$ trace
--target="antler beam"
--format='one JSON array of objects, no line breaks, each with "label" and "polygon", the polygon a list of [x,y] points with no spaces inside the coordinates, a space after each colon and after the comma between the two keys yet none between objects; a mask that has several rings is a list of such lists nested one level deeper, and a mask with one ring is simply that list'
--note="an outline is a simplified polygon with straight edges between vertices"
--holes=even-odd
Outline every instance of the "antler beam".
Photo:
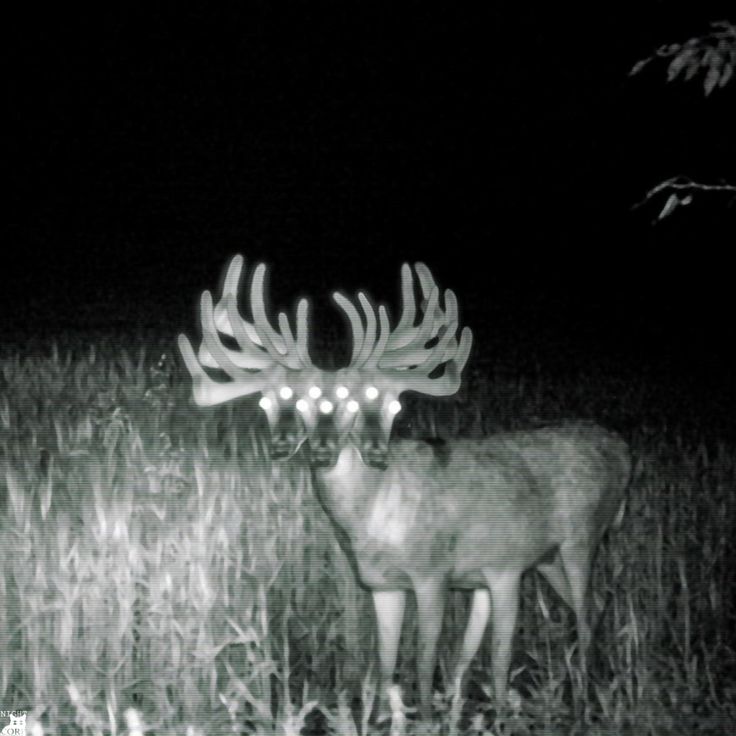
[{"label": "antler beam", "polygon": [[[387,311],[384,305],[379,305],[377,319],[373,305],[363,293],[357,294],[365,319],[365,328],[360,312],[349,299],[339,292],[333,293],[333,298],[346,314],[350,323],[353,337],[353,347],[350,367],[360,370],[373,371],[394,383],[394,388],[398,393],[409,390],[436,396],[453,394],[458,390],[462,371],[467,361],[472,343],[472,331],[467,327],[463,328],[459,343],[455,337],[459,326],[457,298],[451,289],[444,292],[444,310],[439,305],[440,292],[428,267],[422,263],[416,263],[415,269],[419,278],[423,299],[421,320],[418,326],[414,324],[417,312],[411,268],[406,263],[402,267],[402,314],[395,328],[391,330]],[[445,364],[444,374],[430,379],[430,374],[441,364]]]},{"label": "antler beam", "polygon": [[[265,264],[258,264],[254,271],[251,286],[251,305],[254,322],[249,322],[240,315],[237,308],[237,291],[243,267],[243,257],[237,254],[229,264],[221,298],[215,307],[209,290],[202,293],[200,304],[200,318],[203,338],[197,357],[188,338],[184,334],[179,335],[178,342],[185,364],[193,379],[193,391],[195,402],[202,406],[210,406],[262,391],[286,370],[300,370],[312,366],[308,351],[308,301],[302,298],[297,305],[296,338],[291,329],[287,316],[282,311],[278,316],[279,331],[275,330],[267,318],[264,297]],[[223,370],[231,380],[227,382],[214,381],[205,371],[204,367]],[[236,342],[237,350],[224,345],[220,335],[226,335]]]}]

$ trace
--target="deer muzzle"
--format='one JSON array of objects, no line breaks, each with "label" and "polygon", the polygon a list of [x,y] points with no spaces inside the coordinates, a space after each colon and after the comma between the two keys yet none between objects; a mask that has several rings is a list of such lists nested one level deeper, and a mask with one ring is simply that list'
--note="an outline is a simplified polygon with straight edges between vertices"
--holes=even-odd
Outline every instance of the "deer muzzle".
[{"label": "deer muzzle", "polygon": [[337,461],[340,449],[339,433],[334,421],[331,416],[320,416],[312,433],[309,440],[310,460],[311,464],[317,467],[329,467],[334,465]]},{"label": "deer muzzle", "polygon": [[306,437],[306,432],[301,417],[291,409],[282,409],[275,426],[271,428],[269,451],[271,459],[277,461],[286,460],[296,453]]},{"label": "deer muzzle", "polygon": [[388,439],[382,421],[380,412],[364,412],[362,424],[357,432],[353,433],[353,440],[365,464],[384,471],[388,464]]}]

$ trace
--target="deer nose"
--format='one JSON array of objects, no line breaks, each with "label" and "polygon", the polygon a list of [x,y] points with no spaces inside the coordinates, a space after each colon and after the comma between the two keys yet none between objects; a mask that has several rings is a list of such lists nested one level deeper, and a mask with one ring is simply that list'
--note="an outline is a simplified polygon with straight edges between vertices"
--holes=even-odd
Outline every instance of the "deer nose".
[{"label": "deer nose", "polygon": [[310,442],[309,448],[310,452],[310,458],[313,465],[317,467],[324,467],[334,465],[337,459],[337,444],[326,439],[318,442]]},{"label": "deer nose", "polygon": [[296,444],[294,440],[286,437],[275,437],[271,439],[270,453],[272,460],[280,460],[289,457],[294,449]]},{"label": "deer nose", "polygon": [[270,454],[272,459],[279,460],[289,457],[296,452],[302,441],[304,434],[300,418],[293,412],[287,410],[283,410],[275,425],[271,430],[270,445]]},{"label": "deer nose", "polygon": [[364,414],[362,425],[356,433],[357,443],[361,456],[365,464],[384,470],[387,466],[388,446],[388,440],[382,427],[380,412],[371,411]]},{"label": "deer nose", "polygon": [[321,467],[334,464],[336,461],[339,447],[337,429],[333,421],[328,417],[321,417],[318,422],[314,432],[310,438],[309,444],[311,460],[314,465]]},{"label": "deer nose", "polygon": [[373,453],[378,452],[387,452],[387,443],[378,437],[368,437],[363,443],[363,447],[364,451]]},{"label": "deer nose", "polygon": [[378,445],[366,446],[364,445],[361,451],[361,454],[366,464],[381,470],[385,470],[388,464],[387,460],[388,450],[387,446]]},{"label": "deer nose", "polygon": [[388,446],[387,442],[378,434],[371,434],[364,438],[360,446],[361,455],[365,463],[378,469],[385,470],[387,466]]},{"label": "deer nose", "polygon": [[270,444],[270,455],[272,460],[282,460],[288,458],[295,452],[297,445],[296,441],[285,438],[273,438]]}]

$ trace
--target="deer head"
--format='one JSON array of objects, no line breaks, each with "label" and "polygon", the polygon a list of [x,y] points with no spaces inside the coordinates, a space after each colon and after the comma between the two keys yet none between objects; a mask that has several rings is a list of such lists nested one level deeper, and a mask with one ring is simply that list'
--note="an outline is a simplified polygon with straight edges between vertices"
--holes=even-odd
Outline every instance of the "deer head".
[{"label": "deer head", "polygon": [[[185,334],[177,340],[186,366],[193,379],[193,397],[198,406],[210,406],[261,393],[260,405],[266,414],[270,429],[270,456],[276,460],[290,459],[308,439],[312,462],[317,468],[334,464],[342,447],[350,441],[358,448],[365,463],[381,468],[385,467],[393,419],[401,408],[398,398],[408,389],[436,397],[456,393],[472,342],[471,330],[465,326],[457,342],[458,318],[457,299],[451,289],[444,292],[444,307],[440,306],[440,293],[428,268],[420,262],[415,265],[423,297],[420,323],[415,325],[417,311],[412,273],[407,263],[402,268],[402,315],[394,330],[390,328],[387,309],[381,304],[377,312],[363,292],[357,298],[366,322],[353,302],[337,291],[334,299],[348,317],[352,331],[352,357],[347,368],[329,372],[314,366],[308,351],[308,300],[300,299],[296,312],[296,336],[284,312],[277,314],[278,332],[267,317],[264,295],[265,264],[255,266],[249,294],[253,320],[249,322],[238,313],[237,292],[243,269],[243,257],[237,254],[229,264],[220,300],[215,306],[210,291],[203,292],[200,302],[202,340],[197,355]],[[228,380],[218,381],[209,376],[205,369],[224,371]]]},{"label": "deer head", "polygon": [[[237,254],[229,264],[220,300],[214,307],[211,292],[203,292],[200,302],[202,341],[196,355],[187,336],[179,335],[178,344],[186,366],[193,379],[194,402],[203,407],[216,405],[254,394],[261,394],[259,404],[267,416],[270,429],[270,452],[272,459],[287,459],[297,452],[315,423],[317,406],[313,397],[318,396],[321,371],[313,366],[308,350],[308,301],[303,298],[298,303],[296,313],[296,337],[292,331],[288,318],[283,312],[278,315],[278,332],[267,317],[263,293],[266,270],[265,263],[255,266],[251,283],[250,299],[253,322],[246,321],[238,312],[237,292],[243,266],[243,257]],[[204,368],[223,371],[229,380],[217,381],[208,375]]]},{"label": "deer head", "polygon": [[310,440],[310,445],[322,464],[334,463],[338,448],[348,441],[357,447],[365,464],[385,469],[391,431],[395,417],[401,409],[399,398],[404,391],[413,391],[433,396],[446,396],[457,392],[472,343],[472,333],[468,327],[463,328],[459,341],[455,338],[459,327],[456,295],[449,289],[444,292],[444,307],[440,305],[440,292],[427,266],[418,262],[415,266],[423,297],[420,323],[415,325],[417,312],[411,268],[405,263],[402,268],[402,314],[396,326],[391,330],[387,309],[381,304],[377,311],[363,292],[357,296],[364,318],[354,303],[337,291],[332,297],[347,316],[352,330],[352,354],[349,366],[333,375],[325,392],[330,395],[330,407],[323,406],[325,418],[317,424]]}]

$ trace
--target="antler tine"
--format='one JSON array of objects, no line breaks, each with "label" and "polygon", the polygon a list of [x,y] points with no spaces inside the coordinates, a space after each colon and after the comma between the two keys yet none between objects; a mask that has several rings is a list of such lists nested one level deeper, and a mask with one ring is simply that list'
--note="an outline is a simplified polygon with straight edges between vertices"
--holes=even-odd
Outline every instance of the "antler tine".
[{"label": "antler tine", "polygon": [[402,333],[409,328],[413,328],[416,312],[412,274],[409,264],[404,263],[401,268],[402,292],[402,314],[396,328],[395,332]]},{"label": "antler tine", "polygon": [[[254,272],[251,288],[251,305],[253,313],[255,328],[265,349],[277,363],[291,369],[301,369],[311,364],[311,360],[306,364],[304,357],[308,359],[307,348],[307,339],[306,312],[304,307],[298,307],[298,345],[291,331],[287,317],[283,312],[278,315],[278,321],[281,333],[274,330],[269,321],[266,312],[263,292],[266,269],[265,264],[258,264]],[[304,312],[301,321],[299,315],[299,308]]]},{"label": "antler tine", "polygon": [[[203,341],[199,349],[199,359],[202,364],[211,368],[222,368],[227,371],[223,364],[231,364],[240,369],[263,369],[272,365],[274,361],[262,348],[255,345],[249,340],[242,326],[242,321],[238,314],[226,315],[229,332],[217,326],[216,309],[212,307],[212,298],[210,292],[206,291],[202,295],[200,302],[201,325],[202,329]],[[235,338],[239,349],[238,351],[225,347],[221,342],[218,331]]]},{"label": "antler tine", "polygon": [[346,313],[350,322],[353,335],[353,347],[350,366],[356,368],[377,368],[379,357],[383,354],[387,342],[390,336],[390,328],[388,316],[386,309],[383,305],[379,305],[378,331],[378,337],[376,337],[377,322],[374,308],[364,293],[360,292],[357,297],[362,307],[366,322],[365,330],[360,314],[351,301],[339,292],[334,292],[333,297],[336,302]]},{"label": "antler tine", "polygon": [[[414,323],[416,315],[416,306],[411,268],[406,262],[401,268],[402,286],[402,314],[398,324],[390,336],[388,349],[392,350],[404,347],[416,339],[417,331],[421,326],[415,328]],[[419,279],[423,300],[421,307],[425,314],[429,313],[427,306],[436,285],[429,268],[423,262],[416,262],[415,267]],[[437,311],[441,314],[441,310],[437,307]]]},{"label": "antler tine", "polygon": [[[412,339],[406,343],[406,346],[424,346],[435,334],[442,323],[435,320],[435,314],[438,308],[439,294],[439,289],[435,285],[429,296],[429,299],[423,316],[422,321],[418,327],[413,328],[414,332]],[[392,345],[386,348],[390,350],[397,349]]]},{"label": "antler tine", "polygon": [[[422,262],[415,263],[415,269],[418,275],[424,300],[422,304],[422,309],[426,311],[428,301],[428,297],[431,293],[432,289],[436,287],[436,284],[428,266]],[[447,301],[445,301],[446,306],[444,314],[438,304],[434,317],[438,324],[443,323],[447,323],[447,319],[443,319],[448,309],[447,305]],[[449,290],[445,290],[445,300],[447,300],[449,294],[454,298],[454,293]]]},{"label": "antler tine", "polygon": [[312,363],[307,350],[307,317],[308,303],[306,299],[302,299],[299,303],[297,311],[297,336],[295,341],[289,325],[287,316],[281,311],[278,316],[279,327],[285,343],[287,355],[293,356],[304,367],[311,367]]},{"label": "antler tine", "polygon": [[436,318],[442,315],[442,311],[439,307],[439,291],[429,270],[423,263],[414,264],[419,278],[423,299],[422,309],[423,313],[423,320],[418,326],[414,326],[416,308],[411,270],[407,263],[402,266],[402,315],[396,327],[391,333],[386,349],[391,352],[409,345],[428,341],[429,337],[426,333],[432,331],[433,327],[438,327],[443,323]]},{"label": "antler tine", "polygon": [[229,265],[224,284],[222,298],[215,307],[215,324],[220,332],[235,337],[239,326],[242,338],[238,341],[245,344],[252,343],[261,347],[262,342],[254,326],[241,318],[237,310],[237,296],[241,273],[244,262],[242,255],[237,254],[232,259]]},{"label": "antler tine", "polygon": [[[231,333],[226,333],[234,337],[240,350],[233,359],[236,364],[246,368],[267,367],[274,362],[273,357],[265,350],[259,338],[257,342],[251,339],[251,332],[255,334],[253,326],[241,317],[237,310],[237,302],[236,295],[231,293],[224,298],[228,324],[231,329]],[[215,325],[217,325],[217,308],[215,308]]]},{"label": "antler tine", "polygon": [[266,264],[258,264],[254,272],[251,287],[251,305],[256,330],[266,349],[275,359],[280,360],[286,351],[283,339],[272,327],[266,314],[263,290],[266,270]]},{"label": "antler tine", "polygon": [[377,369],[380,358],[384,353],[388,339],[390,335],[390,325],[387,311],[384,305],[379,305],[379,329],[378,338],[375,342],[374,346],[364,364],[364,367],[370,369]]},{"label": "antler tine", "polygon": [[[214,340],[225,354],[227,360],[239,368],[258,369],[266,368],[273,363],[273,359],[262,347],[262,343],[253,326],[241,318],[237,310],[237,291],[243,265],[243,257],[238,254],[230,262],[225,280],[222,297],[214,309],[213,319],[202,322],[203,337],[210,332],[210,343]],[[202,364],[213,369],[221,367],[209,349],[206,338],[199,348],[199,359]],[[232,350],[224,346],[217,335],[218,331],[235,339],[238,345],[239,351]]]},{"label": "antler tine", "polygon": [[236,297],[244,260],[241,254],[236,254],[231,260],[229,264],[222,290],[222,296],[220,300],[214,308],[214,319],[217,330],[232,337],[234,336],[233,330],[227,310],[227,301],[231,296]]},{"label": "antler tine", "polygon": [[178,345],[187,369],[193,380],[193,399],[200,406],[212,406],[260,391],[264,388],[268,381],[268,377],[261,373],[252,373],[247,380],[243,379],[227,383],[214,382],[204,371],[196,356],[189,340],[185,335],[181,334],[178,337]]},{"label": "antler tine", "polygon": [[436,284],[430,270],[426,264],[422,262],[417,262],[415,265],[415,269],[419,279],[423,296],[426,299],[436,285]]},{"label": "antler tine", "polygon": [[[378,370],[382,376],[391,379],[398,391],[413,390],[432,395],[448,395],[458,391],[460,376],[468,357],[472,343],[472,333],[467,327],[462,330],[459,343],[456,334],[459,326],[458,303],[454,292],[449,289],[444,292],[444,309],[439,305],[440,291],[426,265],[417,262],[416,270],[424,299],[421,322],[415,326],[416,307],[411,270],[407,264],[402,265],[402,289],[403,311],[396,328],[391,331],[386,307],[380,304],[378,319],[371,303],[362,292],[357,295],[365,317],[365,327],[361,316],[354,303],[339,293],[334,294],[335,300],[347,315],[352,327],[354,344],[350,367],[358,369]],[[443,363],[445,367],[442,376],[432,378],[428,376]]]},{"label": "antler tine", "polygon": [[[388,329],[384,331],[386,335],[385,342],[380,345],[382,353],[393,353],[404,349],[403,357],[417,352],[416,344],[423,340],[421,347],[430,339],[431,321],[415,327],[416,307],[412,273],[409,265],[405,263],[401,269],[402,291],[402,313],[396,328],[392,331]],[[374,343],[375,334],[371,327],[375,330],[375,313],[364,295],[358,294],[366,319],[366,328],[359,311],[349,299],[339,292],[333,292],[333,299],[347,315],[351,328],[353,345],[350,365],[356,367],[362,365],[368,360],[374,362],[380,359],[376,349],[380,346]],[[420,280],[426,308],[426,300],[431,298],[436,287],[428,268],[423,264],[416,264],[421,267]],[[436,297],[433,303],[436,311],[438,307]]]},{"label": "antler tine", "polygon": [[[391,351],[403,347],[413,342],[419,328],[414,326],[416,315],[416,305],[412,272],[409,264],[402,264],[402,314],[396,327],[390,334],[387,346],[387,350]],[[428,294],[422,294],[426,298]]]},{"label": "antler tine", "polygon": [[448,396],[457,392],[461,383],[461,374],[468,359],[472,343],[472,331],[467,327],[463,327],[460,341],[453,358],[445,362],[445,368],[442,376],[430,379],[429,374],[444,361],[432,359],[426,364],[403,370],[397,368],[382,372],[395,380],[395,386],[397,393],[409,390],[432,396]]},{"label": "antler tine", "polygon": [[[280,333],[273,329],[266,315],[263,293],[263,284],[266,268],[262,263],[255,268],[251,292],[255,325],[243,319],[237,310],[237,290],[243,266],[242,256],[237,255],[230,262],[224,284],[222,297],[215,307],[210,291],[203,292],[200,302],[200,317],[203,341],[199,350],[199,361],[187,337],[181,334],[178,343],[187,369],[192,376],[195,402],[203,406],[212,405],[264,390],[279,375],[277,369],[301,370],[312,366],[308,350],[308,301],[302,298],[297,307],[297,330],[295,339],[290,327],[288,318],[283,312],[277,316]],[[204,367],[222,369],[232,380],[228,383],[221,383],[213,380],[204,372]],[[235,338],[237,350],[225,346],[222,341],[222,334]]]},{"label": "antler tine", "polygon": [[350,323],[352,335],[352,353],[350,361],[351,366],[355,365],[361,352],[364,340],[364,331],[361,317],[357,309],[349,299],[339,292],[333,292],[333,299],[336,303],[346,314]]},{"label": "antler tine", "polygon": [[455,366],[458,373],[462,372],[467,362],[473,342],[472,332],[470,328],[466,326],[463,329],[461,333],[461,339],[454,360]]},{"label": "antler tine", "polygon": [[[200,302],[201,322],[204,345],[209,355],[214,359],[215,367],[220,368],[235,380],[249,379],[253,374],[246,370],[238,362],[238,358],[249,368],[253,368],[253,362],[223,346],[218,336],[214,318],[214,313],[211,293],[206,291],[202,294]],[[260,361],[266,361],[261,364],[262,368],[270,367],[274,361],[266,354],[261,351],[258,357]],[[203,363],[211,367],[209,363]]]},{"label": "antler tine", "polygon": [[[429,320],[428,324],[436,328],[424,334],[419,334],[415,340],[405,347],[387,353],[380,362],[380,367],[385,368],[414,366],[422,364],[431,356],[435,356],[434,368],[441,363],[451,359],[455,353],[458,344],[454,338],[458,325],[458,313],[456,297],[451,290],[446,290],[445,295],[446,311],[438,310],[438,315],[435,320]],[[431,338],[438,338],[437,344],[430,348],[424,347]]]},{"label": "antler tine", "polygon": [[297,305],[297,323],[296,352],[300,359],[304,367],[312,367],[312,362],[308,350],[308,339],[309,335],[308,324],[308,312],[309,304],[307,298],[302,298]]},{"label": "antler tine", "polygon": [[359,292],[358,297],[366,317],[366,327],[361,350],[355,362],[355,367],[362,367],[373,353],[376,341],[376,329],[377,325],[375,312],[370,302],[363,292]]}]

